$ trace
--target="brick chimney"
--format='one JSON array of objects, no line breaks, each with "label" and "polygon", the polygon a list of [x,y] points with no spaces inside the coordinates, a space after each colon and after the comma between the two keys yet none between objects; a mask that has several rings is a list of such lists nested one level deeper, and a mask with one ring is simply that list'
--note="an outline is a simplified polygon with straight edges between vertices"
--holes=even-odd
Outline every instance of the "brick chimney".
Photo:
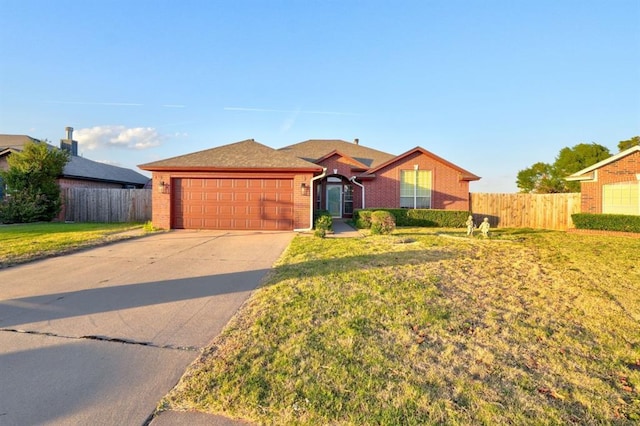
[{"label": "brick chimney", "polygon": [[354,139],[354,144],[359,145],[359,139],[357,138]]},{"label": "brick chimney", "polygon": [[65,127],[66,135],[66,139],[61,139],[60,144],[60,149],[68,151],[72,156],[78,156],[78,145],[77,141],[73,140],[73,127]]}]

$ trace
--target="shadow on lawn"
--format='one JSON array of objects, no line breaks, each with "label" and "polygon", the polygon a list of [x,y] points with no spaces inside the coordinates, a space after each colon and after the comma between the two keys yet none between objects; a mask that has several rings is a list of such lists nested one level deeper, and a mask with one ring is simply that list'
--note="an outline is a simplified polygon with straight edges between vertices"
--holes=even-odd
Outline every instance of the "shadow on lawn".
[{"label": "shadow on lawn", "polygon": [[[258,287],[269,271],[273,271],[267,281],[268,285],[274,285],[287,278],[316,276],[349,270],[369,269],[392,266],[413,265],[446,259],[457,255],[454,251],[433,248],[375,254],[355,255],[334,259],[316,259],[277,267],[273,270],[267,269],[251,270],[239,272],[189,277],[177,279],[128,284],[113,282],[108,286],[97,288],[85,288],[74,291],[47,294],[35,296],[0,300],[0,327],[5,329],[22,325],[115,311],[173,303],[251,291]],[[157,309],[159,315],[163,309]]]}]

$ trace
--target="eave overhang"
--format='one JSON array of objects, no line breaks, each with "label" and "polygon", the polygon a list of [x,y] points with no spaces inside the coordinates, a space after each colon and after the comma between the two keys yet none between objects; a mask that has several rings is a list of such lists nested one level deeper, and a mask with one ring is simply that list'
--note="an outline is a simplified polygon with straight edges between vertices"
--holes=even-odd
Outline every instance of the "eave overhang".
[{"label": "eave overhang", "polygon": [[315,167],[277,168],[262,168],[240,167],[220,167],[198,166],[149,166],[139,165],[138,167],[143,170],[154,172],[219,172],[266,173],[274,172],[281,173],[285,172],[292,173],[320,173],[324,170],[321,166]]}]

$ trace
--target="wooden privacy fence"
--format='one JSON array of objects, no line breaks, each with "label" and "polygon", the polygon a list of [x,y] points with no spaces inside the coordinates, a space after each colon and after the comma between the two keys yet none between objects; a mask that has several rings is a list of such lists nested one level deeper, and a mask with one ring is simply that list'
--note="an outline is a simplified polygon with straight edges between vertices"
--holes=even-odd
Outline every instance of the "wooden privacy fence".
[{"label": "wooden privacy fence", "polygon": [[151,203],[152,195],[150,189],[78,188],[66,188],[62,190],[63,202],[63,209],[62,214],[65,221],[82,222],[145,222],[151,219]]},{"label": "wooden privacy fence", "polygon": [[471,193],[471,207],[476,223],[488,216],[492,227],[539,228],[537,229],[565,230],[574,227],[570,215],[581,212],[581,193],[545,194],[527,194]]}]

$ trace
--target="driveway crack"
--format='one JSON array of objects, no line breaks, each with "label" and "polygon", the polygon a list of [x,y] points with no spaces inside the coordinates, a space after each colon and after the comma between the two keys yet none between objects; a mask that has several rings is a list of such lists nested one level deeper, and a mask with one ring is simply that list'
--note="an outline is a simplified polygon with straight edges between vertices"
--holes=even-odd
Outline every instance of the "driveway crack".
[{"label": "driveway crack", "polygon": [[200,348],[192,346],[168,345],[158,345],[151,342],[138,341],[129,339],[117,338],[97,335],[75,336],[67,336],[54,333],[29,330],[25,330],[5,328],[0,328],[0,332],[6,332],[27,334],[76,340],[92,340],[123,344],[144,346],[162,349],[177,350],[183,351],[198,352],[202,350]]}]

